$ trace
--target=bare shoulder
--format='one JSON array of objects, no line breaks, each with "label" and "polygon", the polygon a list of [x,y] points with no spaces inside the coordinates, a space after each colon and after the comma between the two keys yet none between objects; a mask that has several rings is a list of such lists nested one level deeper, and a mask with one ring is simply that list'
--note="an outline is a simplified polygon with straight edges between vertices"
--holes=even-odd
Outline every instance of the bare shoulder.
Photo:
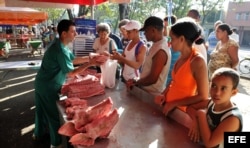
[{"label": "bare shoulder", "polygon": [[205,67],[206,65],[205,60],[201,54],[198,54],[194,56],[191,60],[191,66],[196,68],[199,67]]},{"label": "bare shoulder", "polygon": [[240,127],[240,122],[241,122],[239,118],[236,116],[230,116],[228,117],[221,122],[218,127],[219,128],[224,131],[233,131],[231,132],[235,131],[238,131]]}]

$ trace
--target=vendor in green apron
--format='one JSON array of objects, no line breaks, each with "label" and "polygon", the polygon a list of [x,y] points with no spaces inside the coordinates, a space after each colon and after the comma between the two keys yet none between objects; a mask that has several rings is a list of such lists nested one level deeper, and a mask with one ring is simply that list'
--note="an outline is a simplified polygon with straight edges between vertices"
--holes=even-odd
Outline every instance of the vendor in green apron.
[{"label": "vendor in green apron", "polygon": [[[66,46],[71,42],[72,42],[77,34],[76,31],[75,25],[72,21],[68,20],[61,20],[58,26],[59,39],[55,39],[48,49],[45,53],[42,62],[41,67],[38,72],[35,81],[35,104],[36,108],[35,115],[35,128],[33,136],[34,139],[38,139],[43,137],[48,127],[49,131],[51,144],[51,147],[61,147],[62,142],[61,137],[58,133],[58,130],[60,127],[59,113],[55,102],[59,100],[59,95],[61,88],[67,77],[73,77],[77,74],[85,69],[90,66],[96,65],[96,62],[89,61],[89,57],[79,57],[75,58],[71,50]],[[74,64],[86,63],[74,70]]]}]

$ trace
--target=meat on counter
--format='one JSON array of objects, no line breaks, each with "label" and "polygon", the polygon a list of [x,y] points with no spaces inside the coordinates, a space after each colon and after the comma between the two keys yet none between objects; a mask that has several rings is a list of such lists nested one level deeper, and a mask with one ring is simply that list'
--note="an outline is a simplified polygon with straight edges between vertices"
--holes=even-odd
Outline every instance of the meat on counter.
[{"label": "meat on counter", "polygon": [[[72,109],[76,109],[75,110],[71,112],[75,112],[72,119],[72,113],[70,114],[66,113],[67,116],[70,115],[72,120],[64,123],[60,128],[58,132],[59,134],[71,137],[70,141],[72,145],[76,145],[89,146],[94,144],[96,138],[107,138],[109,134],[118,121],[119,117],[117,110],[116,108],[112,110],[113,102],[110,96],[99,103],[93,106],[89,106],[86,108],[74,108],[74,106],[69,106],[68,107],[64,106],[66,111],[69,107]],[[71,101],[67,100],[70,98],[66,99],[65,99],[63,104],[73,104],[80,105],[76,103],[67,103],[69,102],[80,101],[74,97]]]}]

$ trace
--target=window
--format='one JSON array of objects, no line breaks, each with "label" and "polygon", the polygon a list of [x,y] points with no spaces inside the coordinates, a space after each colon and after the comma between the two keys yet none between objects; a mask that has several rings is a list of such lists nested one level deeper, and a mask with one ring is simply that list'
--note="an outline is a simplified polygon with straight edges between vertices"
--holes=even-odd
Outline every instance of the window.
[{"label": "window", "polygon": [[250,16],[250,12],[247,12],[245,16],[245,20],[249,20],[250,18],[249,14]]},{"label": "window", "polygon": [[240,20],[241,17],[241,13],[237,13],[236,16],[236,20]]}]

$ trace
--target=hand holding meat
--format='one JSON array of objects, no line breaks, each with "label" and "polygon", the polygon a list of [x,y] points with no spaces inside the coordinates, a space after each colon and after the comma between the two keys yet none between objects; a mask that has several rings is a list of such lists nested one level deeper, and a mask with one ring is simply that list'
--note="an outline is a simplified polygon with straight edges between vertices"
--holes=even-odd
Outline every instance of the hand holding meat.
[{"label": "hand holding meat", "polygon": [[109,57],[113,60],[117,60],[119,61],[124,57],[118,52],[114,51],[112,55]]}]

